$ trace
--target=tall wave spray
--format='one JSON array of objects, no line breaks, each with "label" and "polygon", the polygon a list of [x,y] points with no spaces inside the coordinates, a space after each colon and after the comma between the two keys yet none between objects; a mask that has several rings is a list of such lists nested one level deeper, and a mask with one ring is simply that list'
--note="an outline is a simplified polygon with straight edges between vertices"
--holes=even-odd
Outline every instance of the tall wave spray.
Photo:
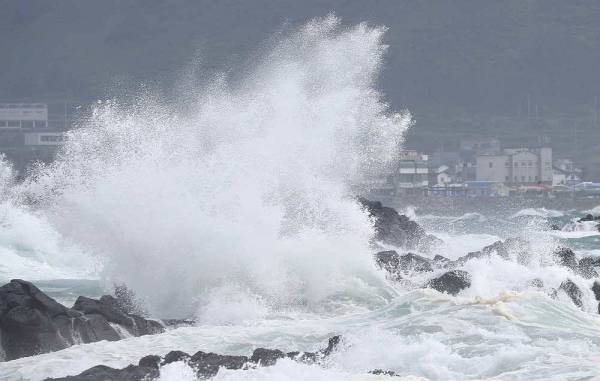
[{"label": "tall wave spray", "polygon": [[271,306],[296,304],[315,305],[326,298],[381,281],[378,273],[374,270],[368,244],[373,225],[351,196],[350,186],[389,163],[410,121],[410,115],[390,113],[374,86],[385,48],[381,41],[384,30],[362,24],[345,29],[334,16],[311,22],[281,40],[242,80],[232,83],[222,76],[194,94],[193,111],[179,112],[148,96],[135,107],[124,107],[112,102],[98,106],[88,124],[72,132],[56,163],[38,170],[26,186],[28,194],[45,207],[50,220],[64,236],[101,257],[107,279],[125,283],[146,299],[150,308],[163,315],[190,313],[212,304],[211,299],[232,299],[241,292]]}]

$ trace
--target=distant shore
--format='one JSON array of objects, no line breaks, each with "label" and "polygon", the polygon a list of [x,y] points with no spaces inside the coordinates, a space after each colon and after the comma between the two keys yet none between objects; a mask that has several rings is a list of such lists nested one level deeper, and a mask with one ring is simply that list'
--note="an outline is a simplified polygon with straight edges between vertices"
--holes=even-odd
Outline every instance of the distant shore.
[{"label": "distant shore", "polygon": [[586,211],[600,205],[600,198],[532,198],[510,197],[472,197],[468,198],[462,197],[406,196],[398,196],[396,197],[379,197],[380,201],[386,205],[393,207],[401,211],[410,206],[415,207],[418,214],[429,214],[460,215],[473,212],[498,214],[501,215],[510,215],[523,209],[530,208],[543,208],[564,211],[569,210]]}]

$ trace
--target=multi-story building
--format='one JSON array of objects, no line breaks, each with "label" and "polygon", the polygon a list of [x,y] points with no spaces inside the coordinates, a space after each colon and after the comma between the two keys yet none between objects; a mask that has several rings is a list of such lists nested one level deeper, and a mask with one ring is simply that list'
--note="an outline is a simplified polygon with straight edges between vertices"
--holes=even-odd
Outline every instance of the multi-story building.
[{"label": "multi-story building", "polygon": [[411,150],[400,152],[397,170],[391,175],[390,179],[395,188],[397,193],[419,193],[425,190],[429,184],[428,178],[429,174],[429,170],[428,155],[427,155]]},{"label": "multi-story building", "polygon": [[476,155],[476,177],[478,181],[487,181],[500,182],[517,185],[528,184],[546,184],[551,185],[553,181],[552,156],[552,149],[548,147],[541,148],[531,148],[505,149],[501,152],[493,153],[484,153]]},{"label": "multi-story building", "polygon": [[34,129],[47,128],[48,124],[48,108],[46,104],[15,103],[13,104],[0,104],[0,129]]},{"label": "multi-story building", "polygon": [[0,105],[0,151],[10,159],[19,172],[23,172],[32,162],[39,161],[48,162],[52,160],[57,149],[64,141],[63,125],[50,120],[48,104],[40,103],[9,103]]}]

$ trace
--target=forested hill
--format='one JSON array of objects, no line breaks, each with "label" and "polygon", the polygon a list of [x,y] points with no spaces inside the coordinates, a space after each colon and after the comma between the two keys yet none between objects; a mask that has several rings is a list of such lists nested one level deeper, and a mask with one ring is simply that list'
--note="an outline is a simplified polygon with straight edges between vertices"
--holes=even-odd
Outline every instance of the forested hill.
[{"label": "forested hill", "polygon": [[[394,109],[407,107],[415,114],[422,140],[429,141],[445,134],[439,120],[451,119],[467,132],[488,133],[489,117],[521,119],[537,116],[539,123],[563,123],[561,118],[576,118],[586,125],[593,122],[596,98],[600,93],[600,2],[548,0],[483,1],[381,0],[376,2],[336,0],[331,1],[263,0],[250,1],[142,0],[112,0],[92,1],[70,0],[2,0],[0,4],[0,100],[43,98],[89,99],[111,96],[112,90],[142,83],[168,89],[195,57],[199,56],[206,72],[223,70],[233,72],[255,54],[275,32],[334,11],[347,25],[363,21],[389,27],[385,42],[390,45],[381,85]],[[481,117],[486,122],[478,123],[472,116]]]}]

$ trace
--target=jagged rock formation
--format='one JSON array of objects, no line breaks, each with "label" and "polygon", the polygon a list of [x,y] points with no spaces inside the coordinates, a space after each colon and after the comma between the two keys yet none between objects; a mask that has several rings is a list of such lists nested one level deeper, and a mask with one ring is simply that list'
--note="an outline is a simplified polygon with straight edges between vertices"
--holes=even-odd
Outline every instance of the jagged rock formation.
[{"label": "jagged rock formation", "polygon": [[273,366],[279,359],[286,358],[307,363],[317,363],[322,359],[328,356],[334,351],[341,341],[341,336],[334,336],[329,339],[327,347],[316,352],[286,352],[276,349],[256,348],[250,357],[244,356],[224,355],[200,351],[192,355],[179,351],[172,351],[162,357],[155,355],[148,355],[139,360],[138,365],[130,365],[121,369],[116,369],[101,365],[89,369],[77,375],[45,380],[48,381],[103,381],[107,380],[116,381],[134,381],[151,380],[160,376],[160,367],[178,361],[183,361],[193,369],[199,379],[205,379],[215,376],[221,368],[234,370],[247,369],[258,366]]},{"label": "jagged rock formation", "polygon": [[119,309],[117,300],[110,296],[104,296],[99,300],[80,297],[72,308],[67,308],[45,294],[30,282],[16,279],[0,288],[0,343],[3,360],[10,360],[63,349],[76,344],[87,343],[103,340],[115,341],[122,338],[118,331],[119,327],[135,336],[161,332],[165,329],[160,323],[127,313]]},{"label": "jagged rock formation", "polygon": [[400,215],[394,208],[382,206],[381,202],[368,200],[364,198],[358,198],[359,202],[374,220],[375,234],[374,241],[398,247],[404,247],[410,249],[414,249],[418,248],[424,251],[428,251],[433,246],[440,241],[438,238],[427,234],[421,226],[404,215]]}]

